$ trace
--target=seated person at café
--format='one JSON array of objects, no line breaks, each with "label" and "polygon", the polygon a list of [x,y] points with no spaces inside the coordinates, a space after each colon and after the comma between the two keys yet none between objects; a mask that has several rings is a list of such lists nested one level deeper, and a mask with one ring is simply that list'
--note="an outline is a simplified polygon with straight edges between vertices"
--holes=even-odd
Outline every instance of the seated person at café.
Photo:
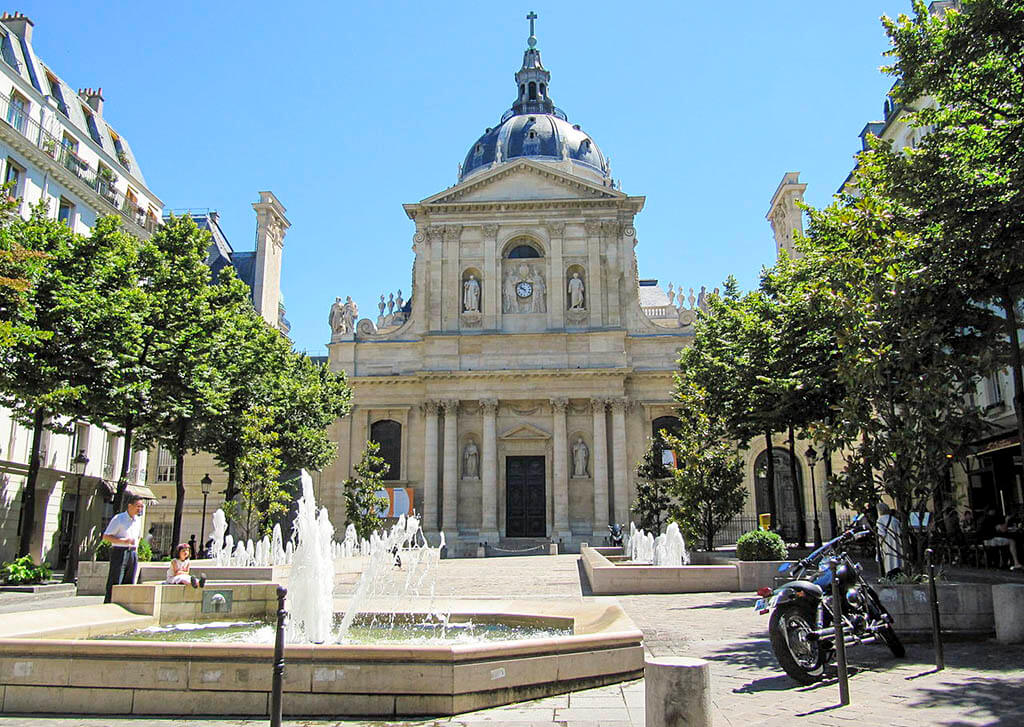
[{"label": "seated person at caf\u00e9", "polygon": [[1014,564],[1010,569],[1017,571],[1024,570],[1024,566],[1019,559],[1017,543],[1008,536],[1008,530],[1006,518],[999,515],[994,508],[990,508],[979,521],[977,531],[984,545],[990,547],[1008,547]]}]

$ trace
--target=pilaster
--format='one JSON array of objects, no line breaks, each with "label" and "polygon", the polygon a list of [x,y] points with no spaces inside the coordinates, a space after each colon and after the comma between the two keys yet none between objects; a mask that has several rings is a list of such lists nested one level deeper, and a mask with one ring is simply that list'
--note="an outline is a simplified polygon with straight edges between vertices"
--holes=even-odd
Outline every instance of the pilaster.
[{"label": "pilaster", "polygon": [[594,446],[593,465],[593,480],[594,484],[593,497],[594,516],[593,521],[593,535],[596,542],[602,542],[608,533],[609,494],[606,407],[606,399],[596,398],[591,401],[593,416],[593,442]]},{"label": "pilaster", "polygon": [[441,526],[449,540],[457,536],[458,474],[458,453],[457,432],[458,400],[451,399],[442,401],[444,416],[444,448],[442,494],[442,521]]},{"label": "pilaster", "polygon": [[424,458],[423,532],[435,532],[439,530],[437,507],[438,497],[438,402],[429,400],[421,404],[421,411],[425,421]]},{"label": "pilaster", "polygon": [[553,446],[553,488],[552,527],[548,529],[552,534],[552,539],[560,539],[567,540],[571,538],[568,517],[568,444],[566,414],[568,399],[564,397],[551,398],[554,437]]},{"label": "pilaster", "polygon": [[616,398],[611,401],[612,414],[613,470],[613,521],[622,524],[629,523],[629,504],[627,482],[628,457],[626,447],[625,412],[629,405],[628,398]]},{"label": "pilaster", "polygon": [[482,469],[482,511],[480,539],[485,542],[497,542],[499,538],[497,519],[497,456],[496,415],[498,407],[498,399],[483,399],[480,403],[483,413],[483,442],[481,455]]}]

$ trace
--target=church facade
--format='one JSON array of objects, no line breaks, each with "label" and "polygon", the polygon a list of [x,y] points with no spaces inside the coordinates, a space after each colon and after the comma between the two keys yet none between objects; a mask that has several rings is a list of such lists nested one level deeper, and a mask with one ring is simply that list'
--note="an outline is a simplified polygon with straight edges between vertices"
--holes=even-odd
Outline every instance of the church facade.
[{"label": "church facade", "polygon": [[453,554],[474,554],[479,542],[498,543],[519,538],[557,542],[566,550],[585,542],[603,541],[609,522],[626,523],[635,493],[635,465],[649,445],[652,430],[670,424],[674,372],[679,351],[692,340],[695,300],[686,302],[637,277],[635,220],[646,199],[621,192],[613,182],[608,162],[594,140],[550,101],[550,74],[543,66],[532,30],[521,68],[516,74],[516,102],[469,149],[454,186],[403,208],[414,225],[412,291],[408,301],[386,306],[382,295],[377,318],[359,318],[355,303],[337,298],[330,312],[329,366],[347,374],[355,394],[353,412],[334,425],[339,457],[321,477],[321,497],[337,523],[345,520],[341,482],[350,475],[367,440],[377,441],[390,468],[385,483],[403,504],[419,513],[426,533],[443,532]]}]

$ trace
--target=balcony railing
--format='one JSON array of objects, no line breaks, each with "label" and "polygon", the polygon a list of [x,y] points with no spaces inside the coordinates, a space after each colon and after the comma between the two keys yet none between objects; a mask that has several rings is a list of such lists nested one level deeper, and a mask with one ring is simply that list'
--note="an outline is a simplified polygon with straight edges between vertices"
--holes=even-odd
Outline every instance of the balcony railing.
[{"label": "balcony railing", "polygon": [[155,231],[160,223],[156,217],[148,214],[147,210],[137,205],[122,192],[116,189],[109,176],[105,176],[76,155],[72,149],[46,130],[17,105],[12,105],[10,97],[0,94],[0,118],[38,148],[74,174],[95,192],[115,211],[119,213],[126,219],[151,233]]}]

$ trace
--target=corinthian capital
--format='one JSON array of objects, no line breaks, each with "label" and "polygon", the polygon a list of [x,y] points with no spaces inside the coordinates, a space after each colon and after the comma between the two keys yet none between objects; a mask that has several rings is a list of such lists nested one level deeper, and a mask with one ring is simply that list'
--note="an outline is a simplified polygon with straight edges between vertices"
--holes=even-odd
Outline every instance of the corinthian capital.
[{"label": "corinthian capital", "polygon": [[454,415],[458,412],[459,401],[458,399],[446,399],[441,402],[446,416]]},{"label": "corinthian capital", "polygon": [[437,400],[425,400],[420,406],[422,413],[427,416],[436,416],[438,412],[439,404]]},{"label": "corinthian capital", "polygon": [[445,225],[443,232],[445,241],[456,241],[460,238],[462,230],[462,225]]},{"label": "corinthian capital", "polygon": [[545,226],[550,237],[553,238],[560,237],[564,234],[565,226],[566,226],[564,222],[547,222]]},{"label": "corinthian capital", "polygon": [[618,397],[610,400],[610,404],[614,412],[625,412],[631,404],[630,400],[626,397]]},{"label": "corinthian capital", "polygon": [[568,397],[555,397],[550,399],[551,405],[555,413],[564,414],[568,406]]},{"label": "corinthian capital", "polygon": [[598,414],[602,414],[606,411],[606,407],[608,402],[606,398],[598,397],[591,399],[591,405],[593,412]]},{"label": "corinthian capital", "polygon": [[588,236],[595,236],[599,234],[601,230],[601,223],[598,221],[586,221],[584,224],[585,230]]},{"label": "corinthian capital", "polygon": [[619,230],[619,225],[617,221],[606,220],[601,222],[601,228],[603,233],[607,235],[614,235],[618,234]]},{"label": "corinthian capital", "polygon": [[426,229],[426,233],[431,242],[435,242],[440,240],[443,234],[443,226],[437,225],[431,225]]},{"label": "corinthian capital", "polygon": [[498,400],[494,398],[480,399],[480,405],[485,415],[493,416],[497,412],[499,404]]},{"label": "corinthian capital", "polygon": [[492,239],[496,238],[499,229],[499,225],[495,224],[483,224],[481,228],[484,238],[488,239]]}]

